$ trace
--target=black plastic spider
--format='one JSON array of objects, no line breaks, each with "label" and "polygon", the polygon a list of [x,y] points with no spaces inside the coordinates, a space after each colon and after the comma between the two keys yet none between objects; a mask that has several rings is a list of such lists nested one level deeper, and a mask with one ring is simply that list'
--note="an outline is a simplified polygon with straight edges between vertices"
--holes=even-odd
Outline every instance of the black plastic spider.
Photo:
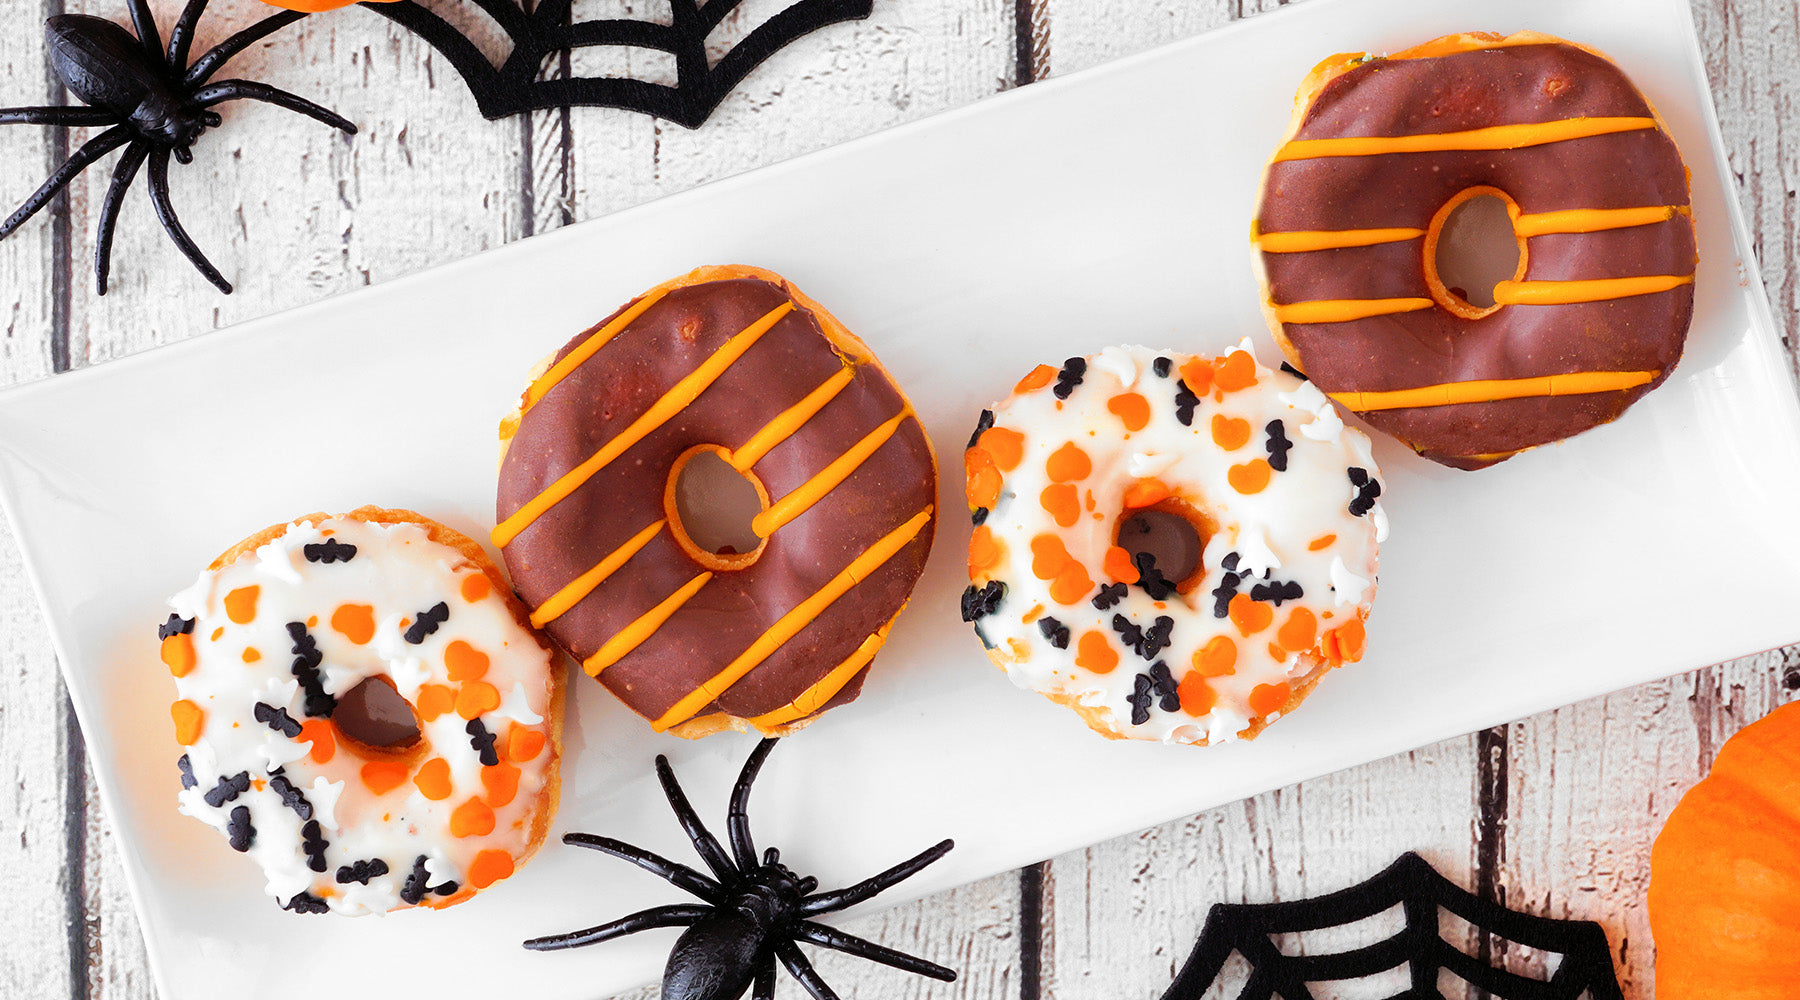
[{"label": "black plastic spider", "polygon": [[227,101],[249,98],[289,109],[354,135],[356,128],[348,120],[299,96],[246,79],[207,83],[228,60],[265,36],[307,15],[289,10],[275,14],[235,34],[187,65],[194,30],[210,0],[189,0],[171,31],[166,54],[148,0],[127,0],[137,36],[112,21],[87,15],[61,14],[47,19],[46,36],[51,66],[65,87],[88,106],[55,106],[0,109],[0,124],[24,123],[57,126],[110,126],[79,148],[25,203],[0,225],[2,240],[47,204],[71,180],[105,154],[124,146],[100,212],[96,245],[96,274],[99,294],[106,294],[113,231],[124,196],[147,159],[149,191],[158,219],[181,252],[214,285],[229,295],[233,287],[205,257],[178,220],[169,196],[168,163],[171,153],[182,165],[192,162],[191,146],[207,128],[220,127],[223,118],[209,108]]},{"label": "black plastic spider", "polygon": [[526,949],[557,950],[592,944],[655,927],[688,926],[673,948],[664,973],[661,1000],[736,1000],[754,983],[755,1000],[773,999],[777,958],[816,1000],[838,998],[798,949],[798,941],[843,951],[876,962],[948,982],[957,979],[954,970],[870,942],[808,919],[862,902],[924,869],[954,847],[947,839],[909,860],[857,884],[833,892],[815,893],[817,879],[799,876],[779,862],[779,851],[769,848],[758,865],[748,823],[747,803],[752,783],[777,739],[764,739],[749,757],[733,790],[728,817],[730,856],[707,830],[687,800],[665,756],[655,758],[658,777],[682,827],[717,880],[691,868],[612,839],[579,833],[565,834],[563,843],[599,850],[637,864],[703,900],[707,905],[657,906],[592,928],[525,941]]}]

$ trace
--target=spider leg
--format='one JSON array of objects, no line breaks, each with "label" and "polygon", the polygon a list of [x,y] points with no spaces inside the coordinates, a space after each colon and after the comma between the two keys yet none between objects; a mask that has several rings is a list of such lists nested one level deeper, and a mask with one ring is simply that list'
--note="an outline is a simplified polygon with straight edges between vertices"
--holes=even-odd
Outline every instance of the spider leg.
[{"label": "spider leg", "polygon": [[227,38],[199,57],[186,71],[183,83],[190,88],[203,84],[227,62],[245,49],[278,30],[308,16],[305,12],[286,10],[264,19]]},{"label": "spider leg", "polygon": [[728,835],[739,867],[746,871],[756,867],[756,854],[750,830],[747,809],[751,788],[765,760],[778,741],[773,738],[766,738],[760,742],[746,761],[732,793],[728,815]]},{"label": "spider leg", "polygon": [[597,850],[628,861],[663,878],[672,884],[710,903],[719,904],[724,898],[723,887],[703,874],[689,867],[613,839],[580,833],[564,834],[563,840],[565,844]]},{"label": "spider leg", "polygon": [[792,929],[796,938],[821,946],[844,952],[895,968],[947,982],[954,982],[958,976],[955,971],[924,959],[909,955],[811,921],[802,921]]},{"label": "spider leg", "polygon": [[193,102],[206,108],[230,100],[249,99],[271,104],[296,112],[352,135],[358,132],[355,125],[332,111],[294,94],[253,81],[229,80],[203,87],[193,95]]},{"label": "spider leg", "polygon": [[120,125],[109,129],[85,143],[29,198],[0,225],[0,239],[4,239],[43,207],[76,176],[101,157],[129,141],[132,135],[128,127]]},{"label": "spider leg", "polygon": [[811,916],[840,910],[865,900],[910,877],[941,858],[953,848],[954,841],[947,839],[915,857],[863,881],[843,889],[817,895],[804,900],[799,907],[800,916]]},{"label": "spider leg", "polygon": [[209,0],[189,0],[169,35],[167,65],[179,69],[186,66],[194,31],[200,18],[208,4]]},{"label": "spider leg", "polygon": [[169,152],[166,148],[155,147],[150,152],[148,186],[153,206],[167,234],[193,266],[210,282],[226,294],[232,293],[232,286],[208,260],[185,230],[175,212],[169,193],[168,178]]},{"label": "spider leg", "polygon": [[154,15],[149,6],[148,0],[128,0],[130,15],[137,34],[147,56],[153,65],[160,67],[162,63],[162,43]]},{"label": "spider leg", "polygon": [[828,986],[793,942],[785,938],[776,938],[773,943],[776,954],[789,972],[816,1000],[840,1000],[837,994]]},{"label": "spider leg", "polygon": [[685,926],[712,912],[710,907],[686,905],[660,907],[644,910],[607,923],[576,931],[531,939],[522,943],[526,949],[538,951],[562,950],[597,943],[649,929],[674,926]]},{"label": "spider leg", "polygon": [[93,126],[119,124],[119,117],[106,109],[81,106],[43,106],[0,109],[0,124],[32,124],[56,126]]},{"label": "spider leg", "polygon": [[726,883],[735,880],[739,873],[715,837],[708,831],[688,800],[665,756],[658,755],[655,761],[656,771],[667,799],[674,810],[680,824],[698,853],[719,880]]},{"label": "spider leg", "polygon": [[774,957],[767,957],[758,969],[753,982],[752,1000],[775,1000],[776,965]]},{"label": "spider leg", "polygon": [[134,142],[128,145],[115,166],[110,185],[104,199],[99,217],[95,259],[98,294],[104,296],[107,290],[110,267],[110,258],[114,229],[123,200],[150,150],[148,143]]}]

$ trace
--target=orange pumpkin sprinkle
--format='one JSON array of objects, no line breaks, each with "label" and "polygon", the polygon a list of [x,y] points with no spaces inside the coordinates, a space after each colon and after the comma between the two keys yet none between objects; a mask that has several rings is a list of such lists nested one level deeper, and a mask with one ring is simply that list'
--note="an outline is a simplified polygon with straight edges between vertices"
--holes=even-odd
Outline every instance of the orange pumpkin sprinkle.
[{"label": "orange pumpkin sprinkle", "polygon": [[1291,688],[1285,681],[1277,684],[1265,684],[1256,686],[1252,691],[1249,698],[1250,707],[1259,716],[1265,716],[1282,710],[1291,698]]},{"label": "orange pumpkin sprinkle", "polygon": [[486,792],[487,801],[492,807],[501,808],[511,803],[516,796],[520,777],[520,769],[503,761],[498,764],[484,767],[481,773],[481,779]]},{"label": "orange pumpkin sprinkle", "polygon": [[1048,588],[1052,599],[1064,605],[1073,605],[1081,601],[1092,589],[1094,584],[1085,567],[1077,561],[1070,560]]},{"label": "orange pumpkin sprinkle", "polygon": [[422,794],[429,800],[440,801],[449,798],[453,791],[449,767],[447,761],[439,756],[426,761],[414,776],[412,780]]},{"label": "orange pumpkin sprinkle", "polygon": [[1077,644],[1076,665],[1095,673],[1102,674],[1111,672],[1117,665],[1121,656],[1111,645],[1105,633],[1098,631],[1089,631],[1082,634]]},{"label": "orange pumpkin sprinkle", "polygon": [[1214,677],[1234,674],[1236,661],[1238,654],[1236,643],[1227,636],[1215,636],[1202,648],[1192,655],[1192,665],[1199,674],[1206,677]]},{"label": "orange pumpkin sprinkle", "polygon": [[493,685],[481,680],[475,680],[463,684],[456,698],[456,713],[466,720],[472,720],[484,713],[499,707],[501,701],[498,691]]},{"label": "orange pumpkin sprinkle", "polygon": [[1002,476],[990,454],[978,446],[965,452],[966,498],[971,509],[992,507],[999,497],[1002,485]]},{"label": "orange pumpkin sprinkle", "polygon": [[1342,663],[1360,661],[1365,650],[1366,640],[1366,628],[1361,618],[1353,618],[1326,634],[1324,644],[1325,651],[1328,658],[1335,666]]},{"label": "orange pumpkin sprinkle", "polygon": [[455,707],[456,694],[447,686],[432,684],[426,684],[421,686],[414,703],[414,708],[422,721],[432,721]]},{"label": "orange pumpkin sprinkle", "polygon": [[355,644],[365,644],[373,638],[375,627],[374,610],[371,605],[353,604],[342,604],[335,610],[330,621],[331,627]]},{"label": "orange pumpkin sprinkle", "polygon": [[975,528],[970,540],[969,551],[969,562],[970,580],[975,581],[989,574],[1004,562],[1005,546],[993,534],[988,525],[982,525]]},{"label": "orange pumpkin sprinkle", "polygon": [[489,668],[489,656],[460,639],[449,643],[445,650],[445,662],[449,679],[456,682],[478,680],[484,676]]},{"label": "orange pumpkin sprinkle", "polygon": [[1326,548],[1335,543],[1337,536],[1335,533],[1328,533],[1317,538],[1310,542],[1308,546],[1309,551],[1319,551]]},{"label": "orange pumpkin sprinkle", "polygon": [[409,776],[409,767],[404,763],[392,761],[370,761],[361,766],[360,777],[364,785],[375,795],[383,795],[405,783]]},{"label": "orange pumpkin sprinkle", "polygon": [[1006,428],[992,427],[980,434],[977,446],[987,451],[992,457],[997,467],[1003,471],[1010,471],[1018,466],[1023,456],[1023,436],[1020,432]]},{"label": "orange pumpkin sprinkle", "polygon": [[1196,358],[1183,365],[1180,369],[1181,379],[1196,396],[1203,396],[1211,387],[1214,380],[1214,369],[1207,360]]},{"label": "orange pumpkin sprinkle", "polygon": [[528,762],[535,759],[542,751],[546,744],[546,737],[543,732],[525,727],[513,721],[509,726],[505,752],[508,759],[518,763]]},{"label": "orange pumpkin sprinkle", "polygon": [[1255,360],[1246,352],[1239,350],[1233,352],[1216,368],[1215,383],[1221,391],[1232,392],[1251,387],[1257,384]]},{"label": "orange pumpkin sprinkle", "polygon": [[1151,414],[1150,406],[1144,396],[1135,392],[1125,392],[1111,398],[1107,405],[1109,410],[1120,418],[1127,431],[1135,432],[1141,430],[1148,424]]},{"label": "orange pumpkin sprinkle", "polygon": [[1211,712],[1217,701],[1217,693],[1198,672],[1188,672],[1178,684],[1177,693],[1183,711],[1194,717],[1204,716]]},{"label": "orange pumpkin sprinkle", "polygon": [[1084,479],[1091,473],[1092,465],[1089,456],[1071,441],[1053,452],[1046,462],[1046,473],[1053,482],[1072,482]]},{"label": "orange pumpkin sprinkle", "polygon": [[464,600],[470,603],[475,603],[484,599],[491,593],[492,584],[484,572],[477,571],[465,577],[461,584],[460,591]]},{"label": "orange pumpkin sprinkle", "polygon": [[1045,488],[1040,495],[1040,503],[1044,510],[1050,513],[1057,524],[1063,527],[1069,527],[1075,524],[1080,515],[1080,505],[1077,487],[1068,483],[1053,483]]},{"label": "orange pumpkin sprinkle", "polygon": [[1266,647],[1269,657],[1279,663],[1285,661],[1289,654],[1278,642],[1269,642]]},{"label": "orange pumpkin sprinkle", "polygon": [[479,798],[475,797],[469,799],[454,809],[450,822],[450,830],[454,837],[486,836],[492,833],[495,825],[495,818],[492,809]]},{"label": "orange pumpkin sprinkle", "polygon": [[1228,604],[1228,615],[1244,637],[1248,637],[1266,629],[1273,621],[1273,612],[1267,604],[1252,600],[1248,595],[1240,593],[1232,597]]},{"label": "orange pumpkin sprinkle", "polygon": [[176,729],[176,741],[183,746],[191,746],[199,740],[205,719],[205,712],[194,702],[185,699],[174,702],[171,706],[171,715]]},{"label": "orange pumpkin sprinkle", "polygon": [[1312,611],[1304,607],[1294,607],[1287,621],[1277,632],[1277,640],[1284,649],[1296,652],[1308,651],[1314,647],[1317,631],[1317,620]]},{"label": "orange pumpkin sprinkle", "polygon": [[239,624],[247,624],[254,620],[260,589],[256,584],[232,590],[224,599],[224,605],[228,618],[233,622]]},{"label": "orange pumpkin sprinkle", "polygon": [[1033,556],[1032,572],[1039,580],[1054,580],[1072,560],[1060,536],[1048,533],[1041,533],[1032,539],[1030,546]]},{"label": "orange pumpkin sprinkle", "polygon": [[1227,417],[1222,414],[1215,414],[1211,421],[1211,434],[1214,441],[1220,448],[1229,451],[1243,447],[1249,441],[1251,434],[1251,425],[1247,420]]},{"label": "orange pumpkin sprinkle", "polygon": [[478,852],[468,871],[468,880],[475,889],[484,889],[498,881],[511,876],[514,872],[514,859],[507,851],[495,849],[488,849]]},{"label": "orange pumpkin sprinkle", "polygon": [[1127,488],[1124,497],[1124,506],[1134,509],[1151,506],[1169,497],[1172,491],[1163,481],[1155,477],[1139,478]]},{"label": "orange pumpkin sprinkle", "polygon": [[315,764],[327,764],[335,755],[336,743],[334,727],[328,719],[309,719],[302,723],[298,742],[311,742],[310,758]]},{"label": "orange pumpkin sprinkle", "polygon": [[1018,394],[1033,392],[1049,384],[1056,374],[1057,369],[1048,365],[1039,365],[1023,378],[1015,385],[1014,392]]},{"label": "orange pumpkin sprinkle", "polygon": [[1232,466],[1228,471],[1228,480],[1234,489],[1243,494],[1248,495],[1259,493],[1268,486],[1272,474],[1272,470],[1267,460],[1258,458],[1246,463]]},{"label": "orange pumpkin sprinkle", "polygon": [[187,676],[198,662],[191,635],[184,633],[175,633],[162,640],[159,657],[175,677]]},{"label": "orange pumpkin sprinkle", "polygon": [[1119,546],[1112,546],[1106,552],[1103,562],[1103,571],[1108,577],[1116,582],[1131,584],[1137,583],[1140,578],[1140,573],[1132,562],[1131,555],[1127,550]]}]

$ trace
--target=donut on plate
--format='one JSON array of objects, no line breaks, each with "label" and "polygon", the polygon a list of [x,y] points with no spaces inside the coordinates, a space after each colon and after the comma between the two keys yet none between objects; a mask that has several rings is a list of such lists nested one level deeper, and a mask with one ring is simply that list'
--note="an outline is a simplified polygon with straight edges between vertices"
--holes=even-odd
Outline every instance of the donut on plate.
[{"label": "donut on plate", "polygon": [[162,659],[175,678],[177,697],[170,712],[182,747],[180,809],[215,828],[265,869],[268,892],[291,912],[355,914],[459,903],[512,872],[539,848],[554,814],[558,796],[562,686],[553,651],[532,632],[499,571],[472,539],[410,511],[365,507],[341,516],[311,515],[262,531],[227,550],[190,587],[169,600],[174,611],[160,630]]},{"label": "donut on plate", "polygon": [[[1506,36],[1482,33],[1447,36],[1384,59],[1363,54],[1336,56],[1319,65],[1302,85],[1287,135],[1265,171],[1254,231],[1266,316],[1283,351],[1325,394],[1434,461],[1472,470],[1615,419],[1668,376],[1681,354],[1692,313],[1696,249],[1687,170],[1664,123],[1615,64],[1591,49],[1535,32]],[[1518,271],[1493,289],[1494,305],[1478,308],[1443,282],[1436,269],[1438,238],[1453,209],[1480,194],[1503,198],[1519,249]]]},{"label": "donut on plate", "polygon": [[[563,347],[534,378],[504,424],[494,543],[501,548],[518,593],[541,628],[655,729],[695,738],[728,728],[786,735],[858,694],[865,672],[923,569],[933,534],[936,472],[930,444],[908,401],[862,342],[778,275],[748,266],[706,267],[651,289]],[[722,461],[754,486],[758,510],[750,524],[753,540],[740,548],[707,548],[690,537],[677,488],[689,461]]]},{"label": "donut on plate", "polygon": [[1204,745],[1254,737],[1273,720],[1292,711],[1330,669],[1361,658],[1385,525],[1379,476],[1366,435],[1344,425],[1330,401],[1299,377],[1259,366],[1246,343],[1222,357],[1212,359],[1119,346],[1028,373],[1009,397],[982,414],[965,455],[968,498],[974,521],[963,610],[992,658],[1014,681],[1074,710],[1102,736]]}]

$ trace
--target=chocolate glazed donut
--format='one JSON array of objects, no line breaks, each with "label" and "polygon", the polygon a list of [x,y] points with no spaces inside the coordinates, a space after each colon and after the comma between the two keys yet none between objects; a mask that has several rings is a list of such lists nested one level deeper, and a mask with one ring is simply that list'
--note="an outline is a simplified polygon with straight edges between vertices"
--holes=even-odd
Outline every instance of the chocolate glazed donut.
[{"label": "chocolate glazed donut", "polygon": [[[1611,420],[1664,379],[1679,359],[1692,313],[1696,248],[1687,169],[1661,120],[1613,62],[1590,49],[1529,31],[1507,37],[1484,33],[1449,36],[1387,58],[1338,56],[1320,65],[1302,86],[1289,133],[1265,172],[1254,232],[1269,323],[1285,353],[1329,396],[1430,459],[1474,470]],[[1435,271],[1436,241],[1444,221],[1460,202],[1484,193],[1505,199],[1520,250],[1518,271],[1494,288],[1495,305],[1480,309],[1445,287]]]},{"label": "chocolate glazed donut", "polygon": [[[561,349],[522,397],[520,410],[504,424],[495,534],[520,596],[534,609],[532,619],[657,730],[695,737],[728,728],[790,733],[825,709],[854,699],[875,653],[922,571],[933,535],[936,470],[930,445],[910,406],[867,348],[827,313],[771,272],[736,266],[706,268],[652,289]],[[752,526],[761,543],[749,553],[703,551],[688,537],[675,502],[674,484],[690,457],[714,451],[755,484],[763,505]]]}]

